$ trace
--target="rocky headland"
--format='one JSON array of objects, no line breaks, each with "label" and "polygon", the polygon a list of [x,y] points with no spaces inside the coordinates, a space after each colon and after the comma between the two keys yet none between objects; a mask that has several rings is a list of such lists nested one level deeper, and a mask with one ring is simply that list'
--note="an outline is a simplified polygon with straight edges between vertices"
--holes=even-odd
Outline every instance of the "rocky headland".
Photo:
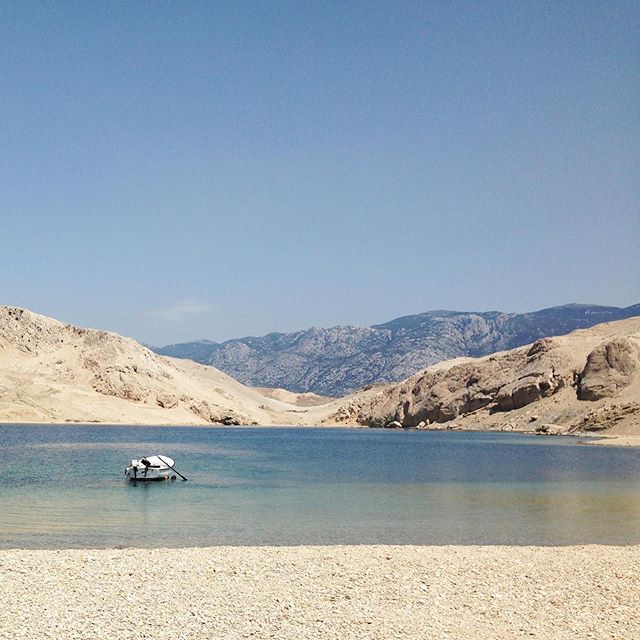
[{"label": "rocky headland", "polygon": [[606,431],[624,434],[640,434],[640,316],[630,319],[602,324],[563,336],[540,339],[530,345],[480,358],[464,358],[441,363],[417,373],[401,383],[345,398],[327,421],[378,427],[393,426],[431,428],[490,429],[534,431],[547,434]]}]

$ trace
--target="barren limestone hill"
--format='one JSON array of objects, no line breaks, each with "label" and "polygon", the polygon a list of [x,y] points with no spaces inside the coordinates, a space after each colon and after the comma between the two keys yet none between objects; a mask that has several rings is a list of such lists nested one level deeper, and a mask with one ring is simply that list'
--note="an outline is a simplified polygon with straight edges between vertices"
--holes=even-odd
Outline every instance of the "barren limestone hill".
[{"label": "barren limestone hill", "polygon": [[113,333],[76,327],[18,308],[0,306],[0,421],[27,422],[62,422],[66,421],[150,424],[298,424],[300,411],[294,393],[284,401],[276,397],[269,398],[257,391],[244,386],[218,370],[188,361],[159,356],[133,340]]},{"label": "barren limestone hill", "polygon": [[640,317],[597,325],[565,336],[539,339],[531,345],[479,358],[459,358],[434,365],[397,384],[373,385],[351,396],[331,401],[311,394],[298,395],[281,389],[256,389],[247,387],[214,368],[190,361],[159,356],[131,339],[112,333],[76,327],[18,308],[0,306],[0,422],[88,422],[146,424],[227,424],[300,425],[420,426],[432,428],[520,429],[552,433],[610,429],[614,433],[640,435]]},{"label": "barren limestone hill", "polygon": [[395,385],[387,385],[374,393],[356,394],[342,400],[327,420],[336,423],[384,426],[395,423],[399,426],[411,426],[535,430],[546,433],[611,429],[615,433],[640,434],[640,316],[576,331],[566,336],[544,338],[524,347],[479,358],[462,358],[430,367]]}]

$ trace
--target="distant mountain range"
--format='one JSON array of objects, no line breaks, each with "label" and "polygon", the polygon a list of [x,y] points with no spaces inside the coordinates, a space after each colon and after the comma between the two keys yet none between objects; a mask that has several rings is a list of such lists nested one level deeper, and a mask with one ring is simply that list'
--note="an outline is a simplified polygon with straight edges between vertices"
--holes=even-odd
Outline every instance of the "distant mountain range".
[{"label": "distant mountain range", "polygon": [[370,384],[399,381],[436,362],[458,357],[476,357],[521,346],[547,336],[563,335],[577,329],[640,315],[640,304],[624,308],[573,304],[527,313],[431,311],[415,315],[401,317],[386,323],[369,327],[339,326],[325,329],[316,327],[291,333],[272,333],[262,337],[246,337],[218,343],[205,340],[176,344],[154,349],[159,354],[189,359],[218,368],[245,384],[263,387],[279,387],[298,392],[312,392],[323,395],[340,396]]}]

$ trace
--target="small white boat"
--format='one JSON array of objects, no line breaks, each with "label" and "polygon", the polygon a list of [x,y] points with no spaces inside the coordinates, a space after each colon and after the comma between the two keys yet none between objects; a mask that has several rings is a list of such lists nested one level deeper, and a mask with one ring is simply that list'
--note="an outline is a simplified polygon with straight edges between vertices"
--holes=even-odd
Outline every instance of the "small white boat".
[{"label": "small white boat", "polygon": [[131,481],[175,480],[179,474],[174,468],[174,460],[166,456],[155,455],[148,456],[139,460],[133,459],[130,464],[125,469],[124,475]]}]

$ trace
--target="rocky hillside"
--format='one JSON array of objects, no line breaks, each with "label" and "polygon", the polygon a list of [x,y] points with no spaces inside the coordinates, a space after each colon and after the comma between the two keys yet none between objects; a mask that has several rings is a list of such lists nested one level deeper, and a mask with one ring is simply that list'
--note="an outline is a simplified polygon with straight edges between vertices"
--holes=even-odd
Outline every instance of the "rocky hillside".
[{"label": "rocky hillside", "polygon": [[545,336],[565,334],[579,328],[587,328],[599,323],[627,318],[640,314],[640,304],[626,308],[579,305],[569,305],[523,314],[435,311],[398,318],[387,323],[370,327],[336,327],[327,329],[313,328],[288,334],[274,333],[261,337],[249,337],[220,343],[201,341],[177,344],[157,349],[158,353],[192,360],[219,368],[245,384],[266,387],[282,387],[297,392],[312,392],[323,395],[340,396],[369,384],[401,380],[434,363],[456,357],[480,356],[530,343]]},{"label": "rocky hillside", "polygon": [[603,324],[564,336],[540,339],[530,345],[476,359],[468,358],[441,363],[418,373],[399,384],[386,386],[375,392],[359,393],[345,399],[328,422],[374,426],[437,427],[442,426],[463,428],[536,430],[547,433],[612,429],[619,433],[640,434],[640,316],[626,320]]},{"label": "rocky hillside", "polygon": [[310,394],[298,395],[284,390],[248,388],[216,369],[189,361],[160,356],[128,338],[111,333],[80,328],[17,308],[0,307],[0,422],[91,422],[137,424],[230,424],[293,425],[427,426],[431,428],[522,429],[556,432],[610,429],[617,433],[640,434],[640,317],[599,325],[564,336],[538,339],[533,344],[479,358],[464,357],[435,364],[398,384],[373,385],[350,396],[332,401]]},{"label": "rocky hillside", "polygon": [[[159,356],[131,339],[111,333],[76,327],[18,308],[0,306],[0,422],[99,422],[143,424],[298,424],[301,410],[295,394],[267,397],[256,390],[248,388],[216,369],[191,362]],[[302,397],[300,405],[319,400]]]}]

